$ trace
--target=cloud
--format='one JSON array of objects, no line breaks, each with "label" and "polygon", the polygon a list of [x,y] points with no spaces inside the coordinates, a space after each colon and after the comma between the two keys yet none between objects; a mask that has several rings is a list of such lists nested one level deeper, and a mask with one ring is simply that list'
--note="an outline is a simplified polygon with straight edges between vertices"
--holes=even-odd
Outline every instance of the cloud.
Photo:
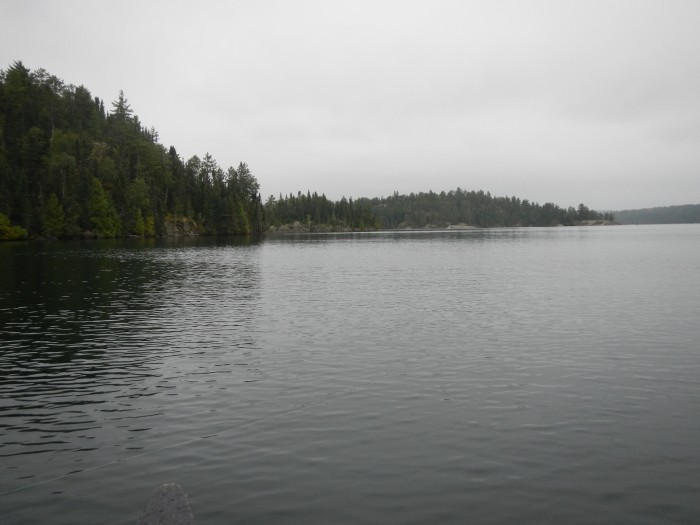
[{"label": "cloud", "polygon": [[31,68],[42,67],[72,83],[84,83],[94,94],[111,101],[122,88],[144,124],[155,126],[164,142],[175,145],[183,156],[211,152],[223,167],[248,162],[266,194],[311,189],[334,197],[388,194],[394,191],[448,190],[459,186],[568,205],[582,201],[600,209],[700,202],[700,160],[695,152],[700,124],[700,37],[694,25],[700,17],[700,4],[692,1],[645,2],[629,1],[598,2],[497,0],[488,2],[440,1],[325,2],[321,1],[198,2],[123,2],[117,5],[82,1],[37,3],[30,13],[24,2],[4,2],[0,8],[0,59],[5,65],[18,58]]}]

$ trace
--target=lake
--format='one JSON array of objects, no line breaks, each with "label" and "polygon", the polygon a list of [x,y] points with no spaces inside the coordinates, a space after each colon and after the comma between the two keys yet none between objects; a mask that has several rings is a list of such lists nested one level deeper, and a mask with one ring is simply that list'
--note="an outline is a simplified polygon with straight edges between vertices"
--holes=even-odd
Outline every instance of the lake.
[{"label": "lake", "polygon": [[199,525],[237,523],[444,524],[627,523],[700,523],[700,225],[671,225],[340,234],[267,237],[263,240],[205,239],[12,243],[0,245],[0,522],[8,524],[65,523],[133,523],[158,484],[174,480],[186,489]]}]

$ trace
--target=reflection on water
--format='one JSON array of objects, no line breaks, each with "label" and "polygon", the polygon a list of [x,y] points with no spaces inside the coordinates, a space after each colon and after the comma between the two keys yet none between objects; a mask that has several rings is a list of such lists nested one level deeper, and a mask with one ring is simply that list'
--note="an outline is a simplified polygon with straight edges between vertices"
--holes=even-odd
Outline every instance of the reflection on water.
[{"label": "reflection on water", "polygon": [[[27,454],[51,454],[52,468],[37,472],[34,464],[16,463],[16,480],[58,475],[76,467],[71,464],[117,458],[125,450],[144,450],[143,432],[166,433],[174,414],[168,414],[169,398],[202,395],[198,390],[181,391],[179,385],[198,375],[230,374],[235,363],[216,360],[216,350],[229,350],[229,335],[245,332],[251,315],[256,315],[259,274],[255,259],[256,245],[215,245],[191,243],[185,245],[105,242],[101,243],[56,243],[15,245],[6,250],[3,259],[2,306],[2,378],[0,385],[2,424],[1,456],[10,458]],[[252,345],[249,332],[239,339],[241,349]],[[206,302],[190,297],[193,292],[206,298]],[[55,452],[76,452],[65,458]],[[85,452],[95,451],[94,458]],[[227,307],[234,302],[239,308]]]},{"label": "reflection on water", "polygon": [[154,486],[173,479],[186,487],[200,523],[275,522],[533,523],[611,521],[626,523],[696,522],[700,430],[699,279],[700,229],[694,226],[657,227],[517,229],[282,236],[258,242],[226,239],[0,244],[0,494],[5,522],[132,523]]}]

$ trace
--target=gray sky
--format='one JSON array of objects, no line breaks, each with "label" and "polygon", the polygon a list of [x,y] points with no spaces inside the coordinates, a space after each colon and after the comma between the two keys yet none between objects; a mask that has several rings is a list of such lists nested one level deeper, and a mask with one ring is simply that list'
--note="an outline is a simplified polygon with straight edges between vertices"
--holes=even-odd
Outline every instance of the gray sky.
[{"label": "gray sky", "polygon": [[394,192],[445,191],[459,187],[569,206],[581,202],[600,210],[700,203],[700,0],[386,1],[188,1],[0,0],[0,70],[19,60],[32,70],[42,67],[68,83],[85,86],[110,107],[121,89],[144,125],[155,127],[164,146],[174,145],[184,159],[209,152],[223,168],[246,161],[261,184],[262,195],[312,190],[332,198],[388,195]]}]

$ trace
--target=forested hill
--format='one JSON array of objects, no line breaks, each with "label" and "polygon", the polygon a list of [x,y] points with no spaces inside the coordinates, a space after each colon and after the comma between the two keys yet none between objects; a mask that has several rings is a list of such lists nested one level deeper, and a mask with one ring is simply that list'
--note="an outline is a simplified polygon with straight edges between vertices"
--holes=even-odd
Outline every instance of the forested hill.
[{"label": "forested hill", "polygon": [[431,191],[404,195],[396,193],[389,197],[377,198],[342,199],[338,201],[331,201],[324,196],[310,193],[275,197],[271,196],[265,204],[265,213],[270,225],[275,227],[298,222],[308,230],[339,229],[361,229],[441,228],[460,225],[483,227],[506,226],[541,226],[574,225],[592,221],[611,222],[615,219],[611,213],[604,214],[591,210],[583,204],[565,209],[551,203],[540,204],[515,197],[495,197],[485,191],[466,191],[459,188],[453,191],[437,193]]},{"label": "forested hill", "polygon": [[66,85],[63,81],[41,69],[30,72],[20,61],[0,73],[0,240],[35,236],[66,237],[91,236],[107,237],[191,234],[246,234],[263,231],[264,223],[258,182],[244,163],[224,171],[209,154],[184,161],[173,146],[167,148],[159,143],[157,132],[142,125],[121,92],[107,111],[103,101],[94,96],[83,86]]},{"label": "forested hill", "polygon": [[641,209],[626,210],[615,212],[615,216],[618,222],[622,224],[666,224],[689,223],[700,223],[700,204],[691,204],[687,205],[682,205]]}]

